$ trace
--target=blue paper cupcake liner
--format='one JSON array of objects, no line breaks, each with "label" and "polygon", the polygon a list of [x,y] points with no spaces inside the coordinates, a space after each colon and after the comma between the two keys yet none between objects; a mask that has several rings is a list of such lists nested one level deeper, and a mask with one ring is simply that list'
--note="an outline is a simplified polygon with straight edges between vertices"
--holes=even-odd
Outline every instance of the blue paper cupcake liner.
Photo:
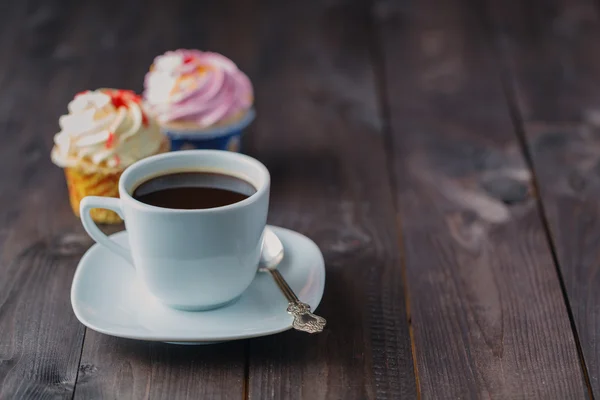
[{"label": "blue paper cupcake liner", "polygon": [[245,128],[255,119],[255,111],[251,108],[244,117],[232,124],[225,126],[196,131],[179,131],[166,127],[163,128],[163,133],[167,135],[171,142],[171,151],[195,149],[207,149],[226,150],[236,152],[240,152],[241,148],[241,137]]}]

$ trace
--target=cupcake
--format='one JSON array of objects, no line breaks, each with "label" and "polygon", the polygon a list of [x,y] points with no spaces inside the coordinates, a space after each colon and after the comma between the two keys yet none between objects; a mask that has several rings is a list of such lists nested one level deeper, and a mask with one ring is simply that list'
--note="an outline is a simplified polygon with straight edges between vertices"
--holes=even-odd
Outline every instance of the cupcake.
[{"label": "cupcake", "polygon": [[172,150],[189,149],[215,149],[239,151],[242,131],[254,120],[255,113],[252,108],[253,100],[253,89],[249,78],[230,60],[220,54],[195,50],[177,50],[168,52],[156,58],[145,78],[144,100],[148,110],[156,117],[164,132],[170,138]]},{"label": "cupcake", "polygon": [[[126,167],[143,158],[169,150],[169,141],[161,132],[157,122],[148,116],[141,106],[141,97],[131,91],[108,89],[101,90],[80,92],[68,105],[69,113],[60,117],[59,122],[61,130],[54,138],[54,146],[51,153],[52,162],[64,169],[68,187],[71,206],[75,214],[79,217],[79,203],[83,197],[93,195],[99,196],[118,197],[118,182],[121,174]],[[103,209],[93,209],[91,213],[93,219],[100,223],[119,223],[121,220],[116,213]]]}]

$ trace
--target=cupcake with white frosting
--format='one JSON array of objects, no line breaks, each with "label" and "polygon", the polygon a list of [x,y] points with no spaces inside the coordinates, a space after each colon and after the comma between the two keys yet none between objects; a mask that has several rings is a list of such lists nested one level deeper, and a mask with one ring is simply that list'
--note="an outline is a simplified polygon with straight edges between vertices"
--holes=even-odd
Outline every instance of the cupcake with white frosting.
[{"label": "cupcake with white frosting", "polygon": [[251,123],[255,115],[252,106],[254,101],[252,84],[247,76],[229,59],[217,53],[182,49],[174,51],[170,51],[156,58],[145,78],[144,100],[148,109],[156,118],[171,141],[172,150],[186,148],[207,148],[238,151],[242,131]]},{"label": "cupcake with white frosting", "polygon": [[[79,203],[83,197],[93,195],[99,196],[118,197],[118,182],[121,174],[126,167],[143,158],[169,150],[169,141],[161,132],[158,123],[143,110],[141,98],[132,91],[109,89],[100,89],[93,91],[87,91],[77,94],[68,106],[69,113],[60,117],[59,122],[61,131],[55,135],[51,157],[53,162],[65,170],[71,205],[75,214],[79,216]],[[102,209],[93,209],[92,214],[94,221],[102,223],[117,223],[121,221],[117,214],[111,211]]]}]

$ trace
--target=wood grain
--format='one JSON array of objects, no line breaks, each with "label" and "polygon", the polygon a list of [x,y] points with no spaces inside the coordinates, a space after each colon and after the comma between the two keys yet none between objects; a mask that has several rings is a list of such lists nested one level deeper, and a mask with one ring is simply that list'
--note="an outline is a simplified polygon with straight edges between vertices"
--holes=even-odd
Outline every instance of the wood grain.
[{"label": "wood grain", "polygon": [[83,78],[74,64],[63,64],[51,56],[61,39],[77,24],[56,10],[64,5],[60,2],[33,2],[3,2],[0,14],[0,60],[0,133],[3,144],[0,151],[0,398],[20,399],[71,398],[75,384],[84,331],[70,309],[69,288],[78,259],[91,242],[82,232],[79,221],[74,217],[68,203],[65,180],[61,170],[50,164],[49,156],[53,135],[57,129],[57,117]]},{"label": "wood grain", "polygon": [[553,399],[584,398],[587,392],[559,281],[531,188],[531,176],[521,152],[500,83],[500,72],[486,42],[483,22],[474,15],[472,4],[449,0],[444,2],[424,1],[401,5],[384,2],[377,3],[376,12],[382,38],[398,204],[404,240],[411,315],[422,398],[443,399],[472,398],[536,398]]},{"label": "wood grain", "polygon": [[288,3],[265,1],[255,6],[251,12],[244,13],[251,36],[244,39],[244,48],[253,49],[246,55],[233,50],[228,54],[247,65],[256,89],[258,117],[248,138],[248,150],[270,168],[273,180],[269,222],[299,231],[315,240],[324,253],[327,271],[325,295],[317,312],[329,320],[325,333],[313,336],[294,331],[250,341],[249,399],[408,399],[417,397],[405,308],[405,296],[389,175],[387,170],[381,110],[378,104],[375,73],[370,61],[369,47],[372,36],[369,25],[369,10],[366,2],[329,2],[311,1]]},{"label": "wood grain", "polygon": [[177,345],[129,340],[111,337],[88,330],[74,398],[110,399],[239,399],[243,398],[244,382],[244,367],[246,360],[243,342],[228,343],[211,345]]},{"label": "wood grain", "polygon": [[495,41],[505,58],[510,80],[506,83],[514,96],[515,110],[525,136],[536,174],[541,199],[552,238],[593,392],[596,397],[600,395],[600,297],[597,289],[600,285],[600,278],[598,274],[600,229],[600,128],[600,58],[594,50],[600,40],[600,15],[597,1],[527,1],[511,4],[503,2],[490,2],[488,10],[495,32]]}]

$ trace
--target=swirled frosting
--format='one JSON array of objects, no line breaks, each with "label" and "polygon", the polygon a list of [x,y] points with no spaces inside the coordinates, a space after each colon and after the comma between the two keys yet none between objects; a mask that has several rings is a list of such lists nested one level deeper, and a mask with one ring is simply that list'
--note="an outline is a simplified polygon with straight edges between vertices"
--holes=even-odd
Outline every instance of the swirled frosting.
[{"label": "swirled frosting", "polygon": [[253,89],[249,78],[229,59],[216,53],[193,50],[176,50],[157,57],[146,76],[144,97],[149,109],[161,123],[180,122],[192,122],[201,130],[233,119],[249,110],[253,102]]},{"label": "swirled frosting", "polygon": [[131,91],[107,89],[100,89],[95,91],[80,92],[68,105],[68,114],[60,117],[59,122],[61,131],[54,136],[54,146],[51,156],[54,163],[62,167],[70,167],[122,169],[140,159],[156,153],[165,139],[157,124],[147,116],[141,105],[141,97]]}]

